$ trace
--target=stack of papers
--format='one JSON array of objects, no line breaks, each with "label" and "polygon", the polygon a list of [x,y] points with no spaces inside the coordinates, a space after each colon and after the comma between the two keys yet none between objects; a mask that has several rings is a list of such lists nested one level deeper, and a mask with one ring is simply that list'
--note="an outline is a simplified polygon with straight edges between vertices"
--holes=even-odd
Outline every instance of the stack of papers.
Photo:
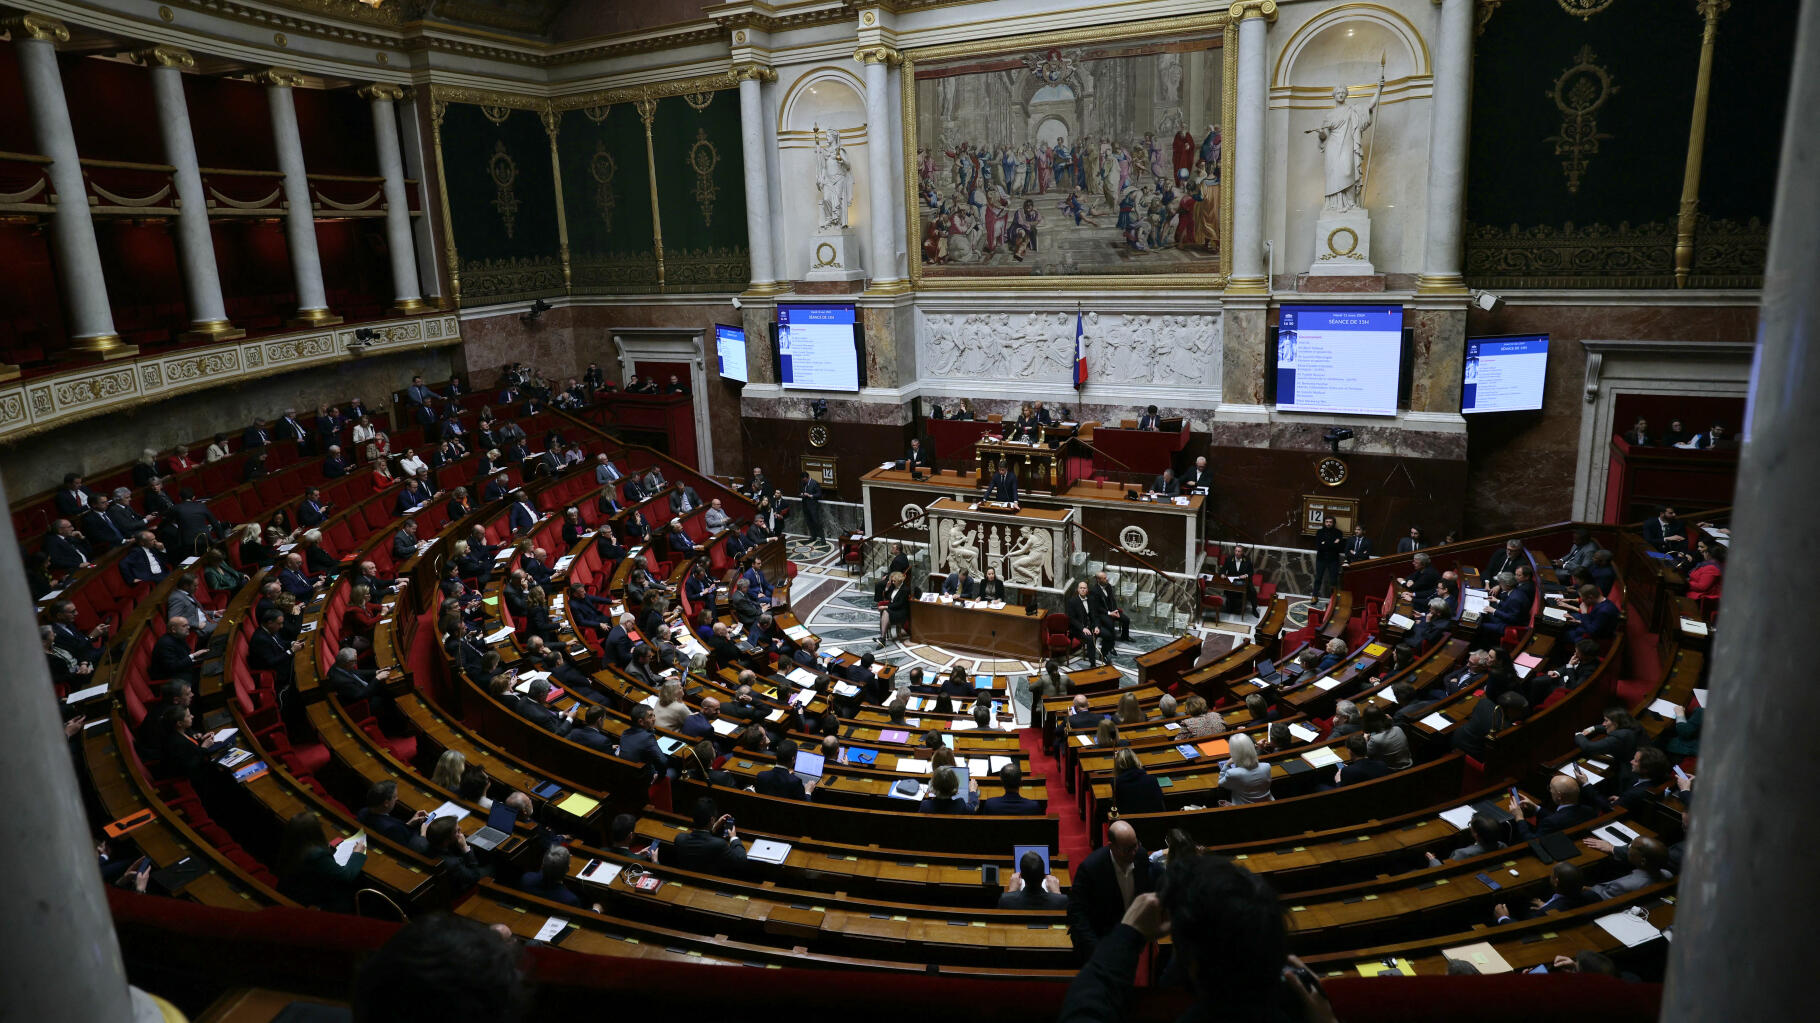
[{"label": "stack of papers", "polygon": [[1313,685],[1317,688],[1323,691],[1330,691],[1340,685],[1341,681],[1332,677],[1325,677],[1314,682]]},{"label": "stack of papers", "polygon": [[1709,629],[1707,623],[1692,618],[1680,617],[1679,622],[1682,631],[1692,636],[1705,636],[1709,634]]},{"label": "stack of papers", "polygon": [[1472,805],[1464,805],[1439,813],[1440,818],[1460,831],[1468,830],[1472,818],[1476,812]]},{"label": "stack of papers", "polygon": [[1628,947],[1635,947],[1661,936],[1661,932],[1646,919],[1626,913],[1614,913],[1596,919],[1596,924]]},{"label": "stack of papers", "polygon": [[349,863],[353,855],[356,843],[366,843],[367,835],[363,829],[345,839],[334,848],[334,860],[338,865],[345,866]]},{"label": "stack of papers", "polygon": [[799,641],[811,635],[808,629],[799,624],[786,627],[784,630],[785,635],[791,639]]},{"label": "stack of papers", "polygon": [[[1585,780],[1581,784],[1596,785],[1604,781],[1603,775],[1590,769],[1583,764],[1574,763],[1563,767],[1557,772],[1563,776],[1579,780],[1581,775],[1585,775]],[[1577,767],[1579,774],[1575,773]]]},{"label": "stack of papers", "polygon": [[738,726],[730,719],[722,717],[714,720],[711,724],[711,728],[716,734],[724,736],[729,735],[738,730]]},{"label": "stack of papers", "polygon": [[484,640],[488,644],[495,644],[513,635],[515,631],[513,627],[507,626],[487,635]]},{"label": "stack of papers", "polygon": [[1330,747],[1320,747],[1301,754],[1301,758],[1311,766],[1318,768],[1335,765],[1342,762],[1342,758]]},{"label": "stack of papers", "polygon": [[433,820],[442,817],[451,817],[459,821],[469,816],[469,810],[451,801],[446,801],[430,813],[429,817]]},{"label": "stack of papers", "polygon": [[1299,724],[1292,723],[1288,725],[1288,729],[1292,736],[1304,742],[1314,742],[1318,737],[1318,733],[1315,729]]},{"label": "stack of papers", "polygon": [[1453,722],[1443,714],[1438,711],[1427,715],[1421,719],[1421,723],[1437,731],[1441,731],[1451,727]]},{"label": "stack of papers", "polygon": [[1480,974],[1508,973],[1514,970],[1489,942],[1480,942],[1454,948],[1445,949],[1441,952],[1445,958],[1462,961],[1472,964]]},{"label": "stack of papers", "polygon": [[1568,612],[1565,609],[1554,607],[1543,608],[1542,616],[1551,620],[1564,622],[1569,620]]},{"label": "stack of papers", "polygon": [[1662,699],[1655,699],[1647,709],[1666,718],[1675,719],[1683,711],[1682,707],[1670,701]]},{"label": "stack of papers", "polygon": [[851,683],[836,681],[833,686],[832,689],[835,694],[843,697],[853,697],[858,695],[860,691],[859,687]]},{"label": "stack of papers", "polygon": [[546,943],[552,941],[569,926],[569,920],[555,916],[548,918],[532,940]]},{"label": "stack of papers", "polygon": [[902,773],[915,774],[926,774],[930,772],[930,761],[913,758],[899,757],[896,763],[896,770]]},{"label": "stack of papers", "polygon": [[816,685],[818,680],[816,674],[803,667],[798,666],[785,675],[786,679],[799,686],[806,687],[812,687]]},{"label": "stack of papers", "polygon": [[1407,616],[1400,613],[1394,613],[1386,620],[1389,624],[1401,629],[1407,630],[1413,628],[1415,624],[1414,620]]}]

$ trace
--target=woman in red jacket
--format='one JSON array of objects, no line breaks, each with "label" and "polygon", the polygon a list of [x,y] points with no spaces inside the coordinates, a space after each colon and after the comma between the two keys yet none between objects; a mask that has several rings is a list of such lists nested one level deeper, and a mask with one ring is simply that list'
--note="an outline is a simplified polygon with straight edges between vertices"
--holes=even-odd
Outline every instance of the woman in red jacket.
[{"label": "woman in red jacket", "polygon": [[1717,596],[1720,592],[1727,549],[1722,545],[1702,540],[1696,545],[1701,558],[1688,574],[1688,595],[1693,596]]},{"label": "woman in red jacket", "polygon": [[382,616],[383,607],[371,601],[371,593],[367,586],[357,584],[351,588],[347,605],[343,613],[341,645],[363,653],[371,649],[374,630]]}]

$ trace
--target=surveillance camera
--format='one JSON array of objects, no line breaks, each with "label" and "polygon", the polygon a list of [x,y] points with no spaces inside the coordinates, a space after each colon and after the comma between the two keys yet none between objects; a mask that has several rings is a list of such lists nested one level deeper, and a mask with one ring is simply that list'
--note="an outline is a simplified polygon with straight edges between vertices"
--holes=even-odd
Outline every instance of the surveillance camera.
[{"label": "surveillance camera", "polygon": [[1329,428],[1323,436],[1323,441],[1329,443],[1335,456],[1339,455],[1339,445],[1341,441],[1352,439],[1355,435],[1353,429],[1336,426]]},{"label": "surveillance camera", "polygon": [[1485,291],[1472,291],[1471,296],[1471,302],[1484,312],[1493,312],[1501,308],[1505,303],[1502,297],[1493,293]]},{"label": "surveillance camera", "polygon": [[741,300],[738,295],[734,295],[731,299],[732,306],[735,310],[739,310],[743,308]]}]

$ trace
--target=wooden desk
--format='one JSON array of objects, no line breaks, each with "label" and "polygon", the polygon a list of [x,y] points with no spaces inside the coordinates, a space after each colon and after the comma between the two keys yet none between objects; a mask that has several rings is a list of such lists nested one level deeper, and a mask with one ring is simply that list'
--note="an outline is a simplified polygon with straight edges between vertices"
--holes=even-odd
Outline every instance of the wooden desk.
[{"label": "wooden desk", "polygon": [[1020,489],[1039,490],[1054,490],[1059,486],[1061,455],[1060,450],[1041,444],[1029,444],[984,440],[975,443],[976,479],[983,481],[989,478],[996,463],[1003,460],[1016,476]]},{"label": "wooden desk", "polygon": [[[1181,506],[1168,501],[1145,502],[1127,498],[1128,492],[1142,492],[1136,485],[1079,481],[1053,493],[1019,494],[1023,510],[1074,508],[1078,523],[1093,534],[1082,532],[1077,543],[1097,560],[1111,560],[1121,545],[1165,571],[1197,573],[1201,562],[1201,514],[1206,498],[1194,494]],[[876,468],[861,475],[867,534],[919,543],[930,540],[921,513],[938,497],[970,499],[979,492],[975,477],[949,470],[927,474],[924,480],[915,480],[908,471]]]},{"label": "wooden desk", "polygon": [[981,605],[966,607],[959,602],[947,603],[937,600],[912,601],[911,622],[912,635],[917,642],[1039,662],[1045,657],[1041,629],[1044,614],[1026,615],[1024,606],[1013,604],[996,609]]}]

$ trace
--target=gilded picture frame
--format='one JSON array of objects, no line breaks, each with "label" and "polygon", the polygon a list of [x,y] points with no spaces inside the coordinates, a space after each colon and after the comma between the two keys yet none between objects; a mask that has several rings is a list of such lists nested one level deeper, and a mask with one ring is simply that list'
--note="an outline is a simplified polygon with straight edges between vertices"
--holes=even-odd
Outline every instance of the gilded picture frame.
[{"label": "gilded picture frame", "polygon": [[[1234,164],[1236,76],[1236,26],[1223,12],[908,49],[902,52],[901,78],[907,256],[911,287],[923,290],[1047,289],[1225,289],[1231,269],[1232,197],[1223,180]],[[1165,51],[1203,60],[1218,78],[1203,85],[1218,94],[1216,164],[1218,243],[1217,252],[1189,262],[1173,254],[1143,252],[1146,235],[1132,236],[1139,217],[1128,216],[1133,198],[1141,209],[1145,195],[1152,199],[1151,228],[1157,227],[1156,206],[1167,215],[1173,207],[1160,199],[1166,170],[1182,175],[1180,155],[1149,179],[1144,169],[1132,175],[1134,189],[1122,182],[1114,187],[1123,210],[1111,209],[1109,198],[1093,211],[1111,237],[1095,240],[1099,251],[1121,250],[1122,264],[1116,271],[1096,259],[1012,267],[1007,257],[1016,251],[1009,239],[983,259],[963,247],[958,259],[930,235],[955,235],[944,227],[929,228],[944,215],[939,193],[949,185],[948,171],[961,178],[952,150],[934,150],[944,139],[922,137],[918,104],[930,90],[918,80],[964,75],[951,70],[962,62],[1039,78],[1046,84],[1070,85],[1076,66]],[[1054,225],[1071,216],[1053,191],[1040,194],[1043,217]],[[947,160],[932,188],[926,147]],[[1136,150],[1141,136],[1155,133],[1157,127],[1138,125],[1122,133]],[[959,207],[963,193],[978,211],[981,197],[963,186],[949,207]],[[1198,157],[1211,125],[1190,130]],[[1034,103],[1017,109],[1034,125],[1040,119]],[[1079,172],[1082,184],[1105,180],[1099,175]],[[1013,234],[1002,221],[995,226],[1001,240]],[[1021,169],[1005,171],[999,182],[1007,185]],[[971,234],[977,239],[985,217],[981,213]],[[1165,229],[1162,249],[1177,237]],[[1198,183],[1182,192],[1200,195]],[[974,266],[962,261],[972,254]]]}]

